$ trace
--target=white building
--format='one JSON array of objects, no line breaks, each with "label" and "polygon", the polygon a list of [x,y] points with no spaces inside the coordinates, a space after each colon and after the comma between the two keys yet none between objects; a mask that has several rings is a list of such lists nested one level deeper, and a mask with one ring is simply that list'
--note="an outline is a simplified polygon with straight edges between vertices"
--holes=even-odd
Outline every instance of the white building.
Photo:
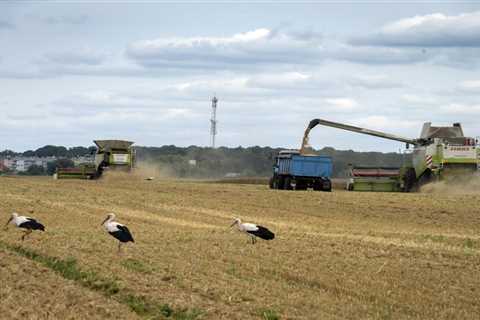
[{"label": "white building", "polygon": [[46,169],[48,162],[56,161],[56,157],[42,157],[44,158],[36,157],[15,157],[13,158],[6,158],[2,160],[3,165],[9,169],[13,171],[20,172],[25,172],[33,165],[41,166]]}]

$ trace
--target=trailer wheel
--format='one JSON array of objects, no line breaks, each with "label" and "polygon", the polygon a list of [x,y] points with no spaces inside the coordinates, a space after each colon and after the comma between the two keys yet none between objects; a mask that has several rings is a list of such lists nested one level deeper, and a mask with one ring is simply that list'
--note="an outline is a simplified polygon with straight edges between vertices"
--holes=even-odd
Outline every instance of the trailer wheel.
[{"label": "trailer wheel", "polygon": [[274,184],[274,177],[271,177],[269,180],[269,187],[270,189],[274,189],[275,185]]},{"label": "trailer wheel", "polygon": [[277,176],[273,178],[273,189],[281,189],[280,186],[280,182],[279,182],[280,180],[278,176]]},{"label": "trailer wheel", "polygon": [[283,176],[278,176],[276,180],[277,182],[277,188],[275,188],[281,190],[284,189],[285,180]]},{"label": "trailer wheel", "polygon": [[307,190],[307,183],[301,180],[297,180],[295,190]]},{"label": "trailer wheel", "polygon": [[331,192],[332,188],[331,181],[329,179],[325,179],[322,184],[322,190],[327,192]]},{"label": "trailer wheel", "polygon": [[291,179],[292,181],[291,177],[286,177],[284,183],[284,189],[287,190],[291,190],[293,189],[291,185]]}]

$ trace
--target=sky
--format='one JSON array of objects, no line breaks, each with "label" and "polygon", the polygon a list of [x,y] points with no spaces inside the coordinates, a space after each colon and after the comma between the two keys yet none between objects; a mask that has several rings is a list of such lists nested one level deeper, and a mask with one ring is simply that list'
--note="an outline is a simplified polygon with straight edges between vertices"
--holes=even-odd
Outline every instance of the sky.
[{"label": "sky", "polygon": [[[217,146],[263,146],[299,148],[305,127],[312,118],[320,118],[365,127],[411,138],[418,138],[423,122],[430,122],[434,125],[448,125],[460,121],[467,136],[480,136],[480,3],[459,1],[387,3],[383,2],[204,2],[115,2],[33,1],[33,2],[0,2],[0,149],[23,151],[47,145],[90,146],[93,139],[126,139],[143,146],[188,145],[209,146],[210,139],[211,97],[216,94],[218,101],[217,117],[218,121]],[[404,144],[325,127],[316,127],[311,134],[310,143],[315,148],[331,147],[361,151],[399,152]]]}]

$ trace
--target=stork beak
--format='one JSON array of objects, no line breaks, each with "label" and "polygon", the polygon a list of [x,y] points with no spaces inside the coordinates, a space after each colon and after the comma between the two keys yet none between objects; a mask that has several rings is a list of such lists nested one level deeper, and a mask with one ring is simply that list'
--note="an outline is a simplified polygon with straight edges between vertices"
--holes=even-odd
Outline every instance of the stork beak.
[{"label": "stork beak", "polygon": [[233,227],[237,222],[235,220],[231,225],[230,227]]},{"label": "stork beak", "polygon": [[105,223],[109,218],[108,216],[101,224],[102,225],[106,224]]},{"label": "stork beak", "polygon": [[12,221],[13,217],[10,217],[6,224],[5,225],[4,229],[7,230],[8,224]]}]

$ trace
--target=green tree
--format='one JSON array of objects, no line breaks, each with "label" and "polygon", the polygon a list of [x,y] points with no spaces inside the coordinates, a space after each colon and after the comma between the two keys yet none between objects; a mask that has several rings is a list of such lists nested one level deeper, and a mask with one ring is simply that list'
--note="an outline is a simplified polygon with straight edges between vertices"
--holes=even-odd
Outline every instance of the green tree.
[{"label": "green tree", "polygon": [[45,174],[45,170],[43,166],[35,165],[36,164],[32,165],[27,169],[25,173],[26,175],[30,175],[34,176],[43,175]]},{"label": "green tree", "polygon": [[47,168],[46,173],[49,175],[53,175],[56,171],[57,167],[64,168],[72,168],[75,166],[73,161],[69,159],[65,158],[63,158],[53,161],[47,163]]}]

